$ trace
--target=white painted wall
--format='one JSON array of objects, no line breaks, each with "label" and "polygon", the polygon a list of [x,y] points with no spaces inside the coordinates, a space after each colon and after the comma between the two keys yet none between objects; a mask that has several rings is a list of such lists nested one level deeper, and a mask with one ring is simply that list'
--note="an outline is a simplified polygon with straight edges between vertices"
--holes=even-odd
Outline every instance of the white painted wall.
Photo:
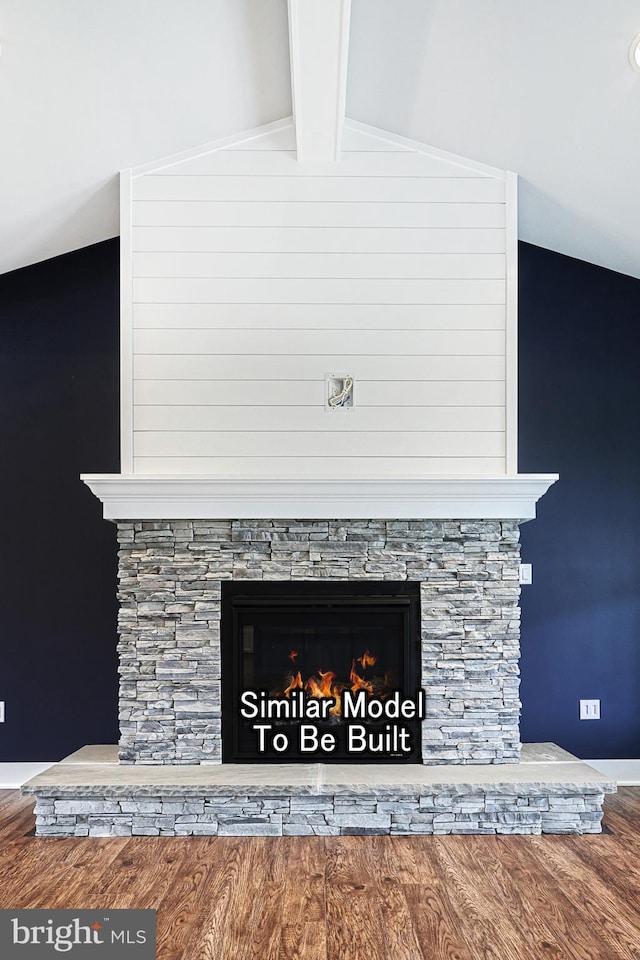
[{"label": "white painted wall", "polygon": [[[640,29],[638,0],[539,0],[535,3],[492,0],[352,0],[346,115],[520,174],[520,239],[639,277],[638,236],[640,205],[637,171],[640,148],[640,75],[627,59],[630,42]],[[0,159],[0,273],[119,234],[117,171],[291,114],[287,0],[173,0],[88,2],[84,0],[12,0],[0,4],[0,113],[2,136]]]},{"label": "white painted wall", "polygon": [[89,2],[82,0],[12,0],[0,3],[0,117],[2,133],[0,160],[0,273],[119,235],[117,171],[291,114],[291,103],[286,0],[191,0],[183,5],[174,0]]},{"label": "white painted wall", "polygon": [[[507,176],[348,122],[340,164],[297,163],[294,127],[285,121],[264,135],[137,171],[123,189],[123,473],[282,476],[500,475],[517,469],[508,451],[515,451],[515,311],[507,328],[507,283],[515,285],[513,263],[507,272],[506,254],[515,247],[514,210],[506,211]],[[353,374],[356,382],[356,409],[327,412],[325,378],[330,373]]]}]

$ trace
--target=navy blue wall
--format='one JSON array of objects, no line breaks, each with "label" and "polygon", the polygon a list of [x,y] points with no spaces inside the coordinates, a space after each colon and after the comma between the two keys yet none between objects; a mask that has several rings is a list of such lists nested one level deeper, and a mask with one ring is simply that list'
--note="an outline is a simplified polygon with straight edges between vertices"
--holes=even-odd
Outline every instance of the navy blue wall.
[{"label": "navy blue wall", "polygon": [[[561,479],[538,504],[538,519],[522,526],[523,560],[534,563],[534,584],[522,590],[522,737],[524,741],[554,741],[582,757],[609,758],[640,757],[640,430],[640,380],[637,347],[640,324],[640,281],[522,243],[520,255],[520,472],[558,472]],[[578,720],[578,699],[601,699],[602,718],[599,722]]]},{"label": "navy blue wall", "polygon": [[116,606],[115,597],[116,551],[115,527],[101,519],[101,505],[79,479],[80,472],[119,472],[118,242],[109,241],[0,277],[0,485],[2,506],[0,572],[0,700],[6,700],[6,722],[0,725],[0,761],[58,759],[88,742],[117,742]]},{"label": "navy blue wall", "polygon": [[[111,241],[0,277],[0,437],[3,516],[0,587],[2,648],[0,698],[7,702],[7,722],[0,726],[0,761],[58,759],[85,743],[117,741],[116,605],[115,600],[116,544],[114,526],[101,520],[101,506],[78,479],[80,472],[118,472],[118,242]],[[551,740],[584,757],[640,757],[640,542],[640,472],[637,418],[640,407],[640,382],[633,347],[639,325],[640,282],[523,243],[520,266],[520,472],[559,472],[562,480],[540,501],[537,520],[522,526],[523,559],[534,564],[534,586],[523,588],[522,736],[525,741]],[[578,699],[601,698],[602,721],[578,722]]]}]

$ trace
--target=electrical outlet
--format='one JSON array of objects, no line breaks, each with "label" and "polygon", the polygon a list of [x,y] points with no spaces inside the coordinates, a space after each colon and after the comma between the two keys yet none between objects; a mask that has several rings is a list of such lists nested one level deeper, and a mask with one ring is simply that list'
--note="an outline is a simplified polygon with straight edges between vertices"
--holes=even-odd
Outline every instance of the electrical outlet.
[{"label": "electrical outlet", "polygon": [[5,701],[0,701],[0,723],[5,722]]},{"label": "electrical outlet", "polygon": [[528,563],[521,563],[519,567],[519,583],[522,585],[528,585],[532,584],[532,564]]},{"label": "electrical outlet", "polygon": [[591,700],[581,699],[579,702],[579,716],[580,720],[600,720],[600,700],[598,699]]}]

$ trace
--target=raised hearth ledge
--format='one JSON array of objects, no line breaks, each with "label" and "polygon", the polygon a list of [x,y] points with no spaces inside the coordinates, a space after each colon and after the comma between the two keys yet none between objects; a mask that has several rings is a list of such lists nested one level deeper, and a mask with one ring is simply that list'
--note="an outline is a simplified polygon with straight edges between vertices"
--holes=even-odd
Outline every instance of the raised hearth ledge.
[{"label": "raised hearth ledge", "polygon": [[158,476],[102,474],[85,474],[80,477],[103,504],[103,516],[108,520],[183,519],[280,519],[292,517],[299,519],[507,519],[527,520],[535,518],[537,502],[558,478],[558,474],[521,474],[508,476],[356,478],[344,477],[339,479]]},{"label": "raised hearth ledge", "polygon": [[123,766],[117,763],[117,747],[87,747],[23,785],[22,794],[35,796],[36,836],[292,836],[480,834],[600,833],[605,793],[615,792],[616,783],[552,744],[523,745],[523,763],[506,768],[486,765],[425,767],[417,765],[291,765]]},{"label": "raised hearth ledge", "polygon": [[305,763],[263,764],[242,763],[189,765],[121,765],[118,761],[118,747],[114,745],[90,745],[82,748],[33,778],[22,787],[22,795],[35,795],[53,787],[62,794],[91,794],[96,787],[109,787],[116,793],[127,793],[131,786],[142,794],[227,795],[234,791],[267,796],[296,794],[311,795],[331,793],[374,793],[395,794],[399,791],[423,789],[465,791],[488,786],[498,793],[511,795],[516,787],[527,792],[545,793],[550,784],[560,788],[577,787],[588,792],[614,792],[617,786],[611,779],[553,743],[522,745],[522,758],[520,764],[500,765],[340,764]]}]

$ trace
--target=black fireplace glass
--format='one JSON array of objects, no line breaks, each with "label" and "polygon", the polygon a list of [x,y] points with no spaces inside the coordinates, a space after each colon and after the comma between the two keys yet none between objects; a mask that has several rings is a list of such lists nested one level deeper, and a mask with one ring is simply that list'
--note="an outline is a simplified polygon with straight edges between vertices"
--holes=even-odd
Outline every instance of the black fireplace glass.
[{"label": "black fireplace glass", "polygon": [[421,762],[419,717],[396,717],[395,705],[408,697],[418,703],[420,646],[419,631],[419,584],[403,582],[229,582],[222,583],[222,726],[224,762],[249,762],[398,763]]}]

